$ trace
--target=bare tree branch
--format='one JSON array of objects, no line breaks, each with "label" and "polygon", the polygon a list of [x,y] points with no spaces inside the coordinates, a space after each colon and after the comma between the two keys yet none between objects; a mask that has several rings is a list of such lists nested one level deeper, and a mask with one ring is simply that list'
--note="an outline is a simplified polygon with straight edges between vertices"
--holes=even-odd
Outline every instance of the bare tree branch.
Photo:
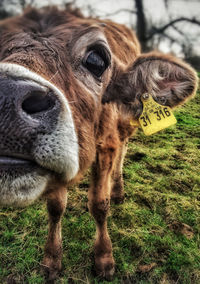
[{"label": "bare tree branch", "polygon": [[164,0],[164,4],[167,11],[169,7],[169,0]]},{"label": "bare tree branch", "polygon": [[105,14],[104,13],[104,18],[106,16],[107,17],[114,16],[118,14],[123,12],[132,14],[136,14],[137,12],[133,10],[129,9],[121,9],[114,12]]},{"label": "bare tree branch", "polygon": [[182,22],[189,22],[193,24],[199,25],[200,27],[200,21],[195,18],[180,17],[180,18],[175,19],[169,22],[163,26],[158,28],[154,26],[152,27],[151,32],[146,38],[147,41],[151,39],[155,34],[161,33],[161,34],[170,27],[174,25],[175,23]]},{"label": "bare tree branch", "polygon": [[168,38],[166,39],[170,40],[171,43],[174,43],[178,41],[171,36],[167,34],[163,33],[163,35],[162,33],[163,37]]},{"label": "bare tree branch", "polygon": [[177,27],[173,24],[172,27],[175,31],[179,33],[181,36],[186,37],[186,34],[183,32]]}]

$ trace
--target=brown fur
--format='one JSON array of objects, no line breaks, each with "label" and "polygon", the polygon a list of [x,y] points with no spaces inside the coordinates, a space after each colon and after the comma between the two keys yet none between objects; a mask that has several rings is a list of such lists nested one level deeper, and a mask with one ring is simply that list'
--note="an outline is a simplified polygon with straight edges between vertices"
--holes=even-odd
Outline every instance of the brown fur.
[{"label": "brown fur", "polygon": [[65,210],[67,201],[67,193],[66,188],[62,187],[58,187],[52,192],[48,194],[47,201],[47,207],[49,215],[49,228],[47,241],[45,247],[45,254],[42,266],[43,267],[47,277],[50,281],[56,278],[57,274],[61,269],[62,249],[61,224],[61,218]]},{"label": "brown fur", "polygon": [[[124,197],[123,188],[122,167],[128,139],[135,131],[136,127],[130,125],[131,118],[137,120],[142,111],[141,94],[147,91],[151,91],[157,101],[173,107],[184,101],[195,92],[197,85],[197,79],[193,69],[181,61],[170,56],[157,53],[140,55],[140,47],[136,37],[132,31],[124,26],[108,21],[102,21],[98,19],[84,18],[79,11],[65,10],[60,12],[55,6],[39,10],[29,9],[21,16],[2,21],[0,25],[0,61],[19,64],[39,74],[59,88],[65,95],[69,103],[75,124],[79,146],[79,172],[71,183],[77,181],[92,164],[92,182],[89,192],[89,209],[96,222],[97,228],[97,235],[95,243],[95,262],[97,274],[110,279],[114,272],[114,260],[112,254],[112,245],[107,229],[107,217],[110,205],[110,197],[116,202],[121,202]],[[46,189],[47,208],[49,213],[49,232],[46,245],[43,266],[47,272],[49,279],[54,279],[61,268],[62,245],[61,240],[61,218],[64,212],[66,204],[66,193],[65,188],[67,184],[62,182],[57,175]],[[79,69],[80,61],[79,56],[73,54],[79,47],[79,39],[90,34],[94,36],[99,32],[103,34],[107,40],[111,53],[111,65],[102,77],[101,83],[94,89],[91,84],[85,87],[80,86],[87,81],[87,76],[83,78]],[[97,103],[95,100],[96,92],[98,99]],[[79,84],[76,78],[81,78]]]}]

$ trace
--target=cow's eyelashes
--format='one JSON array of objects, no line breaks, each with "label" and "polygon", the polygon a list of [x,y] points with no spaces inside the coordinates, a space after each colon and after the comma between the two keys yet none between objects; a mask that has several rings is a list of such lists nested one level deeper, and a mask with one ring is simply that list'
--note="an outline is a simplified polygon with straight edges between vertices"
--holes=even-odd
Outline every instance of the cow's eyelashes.
[{"label": "cow's eyelashes", "polygon": [[100,78],[103,74],[110,64],[110,60],[109,56],[105,50],[106,49],[100,48],[94,48],[94,47],[88,51],[83,61],[83,65],[95,76],[98,78]]}]

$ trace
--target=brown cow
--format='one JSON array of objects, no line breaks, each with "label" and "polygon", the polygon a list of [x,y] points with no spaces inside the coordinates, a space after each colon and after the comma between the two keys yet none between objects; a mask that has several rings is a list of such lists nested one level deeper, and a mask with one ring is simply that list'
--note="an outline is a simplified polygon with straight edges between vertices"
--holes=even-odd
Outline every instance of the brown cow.
[{"label": "brown cow", "polygon": [[114,260],[112,254],[112,246],[107,229],[107,216],[111,199],[118,203],[124,199],[122,173],[122,166],[128,138],[136,131],[137,126],[133,126],[133,121],[137,122],[142,110],[141,95],[147,91],[151,93],[156,101],[167,106],[176,107],[194,94],[197,86],[197,78],[193,69],[181,61],[171,56],[154,53],[140,55],[140,46],[133,32],[124,26],[108,21],[83,17],[78,10],[59,10],[53,6],[39,10],[29,9],[23,15],[5,20],[0,23],[0,184],[0,205],[5,206],[27,206],[41,196],[46,198],[49,215],[49,231],[43,264],[50,279],[54,279],[61,266],[62,245],[61,240],[61,219],[67,203],[67,186],[78,181],[87,169],[92,165],[92,182],[89,192],[89,209],[96,222],[97,228],[97,235],[94,248],[95,252],[95,265],[97,274],[109,279],[114,272]]}]

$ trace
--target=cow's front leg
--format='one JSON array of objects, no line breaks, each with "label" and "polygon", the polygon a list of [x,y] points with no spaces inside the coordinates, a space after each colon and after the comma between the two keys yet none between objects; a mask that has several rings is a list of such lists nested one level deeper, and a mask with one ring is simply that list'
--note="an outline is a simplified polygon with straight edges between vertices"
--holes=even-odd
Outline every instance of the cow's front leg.
[{"label": "cow's front leg", "polygon": [[47,198],[47,206],[49,218],[49,223],[48,236],[45,248],[44,258],[42,263],[42,267],[45,273],[46,278],[49,280],[54,280],[57,276],[58,273],[61,269],[62,251],[62,247],[61,224],[61,218],[65,210],[67,201],[67,192],[66,188],[62,187],[49,194]]},{"label": "cow's front leg", "polygon": [[95,267],[97,275],[105,278],[110,281],[114,272],[114,261],[112,253],[112,244],[108,233],[107,226],[107,217],[110,205],[111,178],[113,168],[113,164],[115,159],[116,154],[116,150],[112,148],[104,150],[100,149],[97,154],[96,161],[93,166],[92,172],[93,176],[93,183],[89,191],[89,207],[90,211],[94,218],[96,222],[96,239],[94,247],[95,263]]},{"label": "cow's front leg", "polygon": [[124,199],[124,190],[123,171],[123,165],[125,156],[127,151],[128,145],[128,139],[122,143],[119,148],[117,155],[116,162],[115,160],[112,176],[112,181],[111,200],[116,204],[118,204],[123,203]]}]

